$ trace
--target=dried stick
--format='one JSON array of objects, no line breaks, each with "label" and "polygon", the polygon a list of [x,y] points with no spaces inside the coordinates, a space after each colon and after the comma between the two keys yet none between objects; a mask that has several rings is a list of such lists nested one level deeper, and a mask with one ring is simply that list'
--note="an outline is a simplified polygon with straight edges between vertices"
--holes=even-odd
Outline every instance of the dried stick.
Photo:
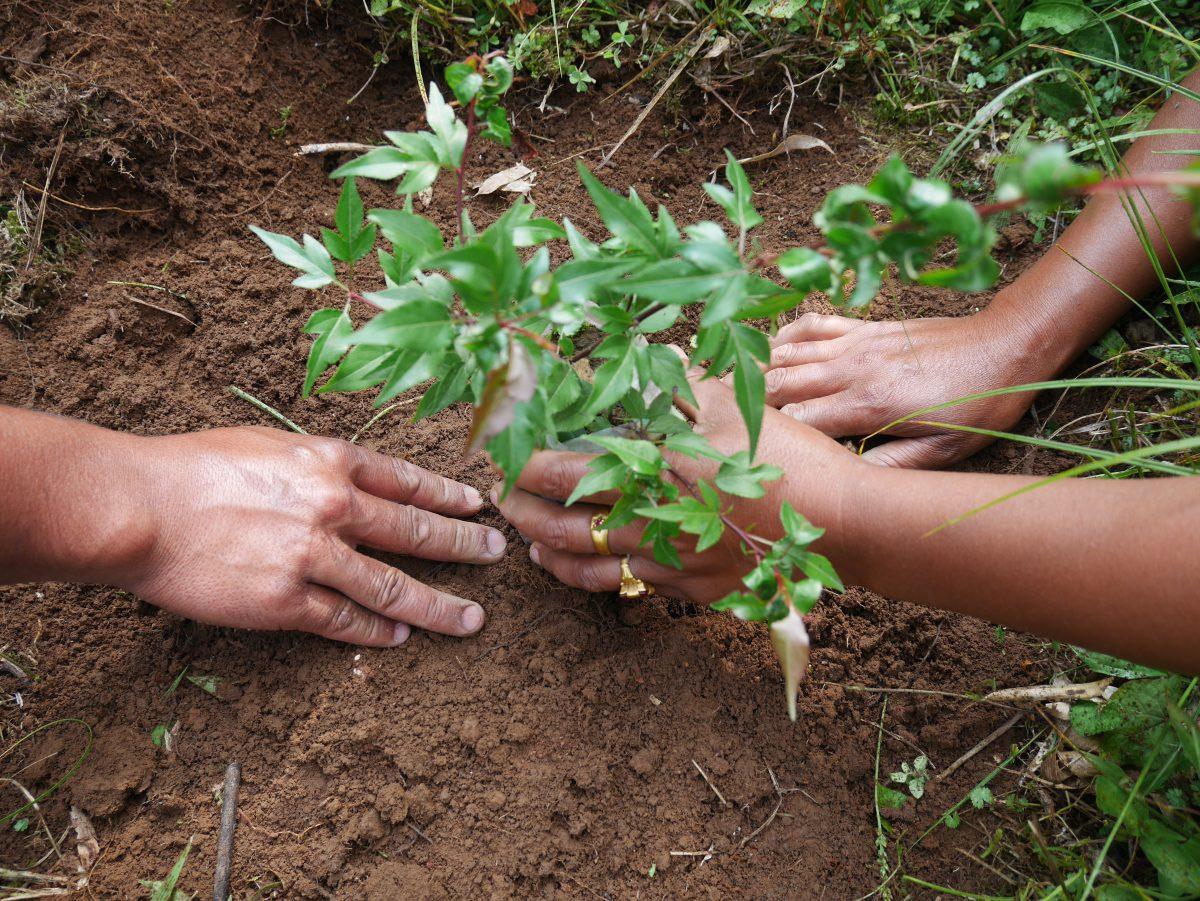
[{"label": "dried stick", "polygon": [[218,839],[216,868],[214,886],[214,901],[227,901],[230,897],[229,887],[230,883],[234,835],[236,830],[238,798],[240,786],[240,765],[236,762],[231,762],[227,767],[222,793],[221,825]]},{"label": "dried stick", "polygon": [[332,142],[330,143],[319,143],[303,145],[295,152],[295,156],[317,155],[318,154],[348,152],[365,152],[375,149],[375,145],[371,145],[352,142]]},{"label": "dried stick", "polygon": [[968,761],[991,744],[1018,723],[1025,717],[1025,713],[1021,712],[1010,717],[1007,721],[942,771],[933,781],[938,782],[947,778]]}]

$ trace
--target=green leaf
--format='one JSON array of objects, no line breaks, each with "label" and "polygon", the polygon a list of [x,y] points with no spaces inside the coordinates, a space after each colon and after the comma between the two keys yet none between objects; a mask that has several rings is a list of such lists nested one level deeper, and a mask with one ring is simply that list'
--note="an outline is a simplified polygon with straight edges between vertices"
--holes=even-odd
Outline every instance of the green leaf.
[{"label": "green leaf", "polygon": [[346,310],[322,309],[312,314],[302,330],[306,333],[318,336],[311,348],[307,363],[305,380],[302,392],[305,397],[309,395],[314,384],[328,368],[339,359],[349,346],[349,340],[354,328]]},{"label": "green leaf", "polygon": [[426,353],[421,350],[406,350],[397,352],[388,358],[389,371],[387,379],[373,403],[376,408],[381,407],[403,392],[437,376],[441,355],[436,353]]},{"label": "green leaf", "polygon": [[702,457],[720,461],[726,459],[725,455],[716,449],[702,436],[690,430],[685,430],[671,435],[664,441],[664,446],[667,450],[684,455],[692,459],[698,459]]},{"label": "green leaf", "polygon": [[631,249],[639,251],[658,258],[657,233],[653,219],[640,201],[634,202],[637,194],[631,190],[631,199],[625,198],[607,188],[581,163],[577,163],[578,172],[602,220],[614,236]]},{"label": "green leaf", "polygon": [[461,62],[448,65],[443,73],[447,84],[464,109],[476,96],[484,85],[484,78],[472,66]]},{"label": "green leaf", "polygon": [[251,224],[249,229],[266,244],[277,260],[287,265],[300,270],[305,274],[295,279],[292,284],[298,287],[312,289],[320,288],[335,282],[335,275],[330,254],[321,243],[307,234],[303,236],[303,247],[290,237],[266,231]]},{"label": "green leaf", "polygon": [[756,499],[765,496],[765,491],[762,482],[776,480],[782,477],[784,471],[778,467],[768,464],[753,465],[748,452],[740,451],[731,456],[719,467],[715,480],[716,487],[727,493],[750,499]]},{"label": "green leaf", "polygon": [[614,453],[610,453],[594,457],[588,464],[589,471],[579,482],[566,501],[566,505],[570,506],[581,498],[616,489],[625,483],[629,475],[629,469],[619,456]]},{"label": "green leaf", "polygon": [[460,360],[455,359],[440,374],[434,382],[424,394],[414,414],[414,419],[418,420],[429,417],[463,399],[468,384],[468,367]]},{"label": "green leaf", "polygon": [[817,540],[824,535],[824,530],[813,525],[788,502],[784,501],[781,506],[781,521],[787,537],[796,543],[806,546]]},{"label": "green leaf", "polygon": [[1135,679],[1149,677],[1170,675],[1165,671],[1129,662],[1109,655],[1091,651],[1076,647],[1075,652],[1085,665],[1097,673],[1124,679]]},{"label": "green leaf", "polygon": [[335,225],[339,233],[347,239],[353,239],[362,230],[363,214],[363,206],[354,178],[347,178],[344,182],[338,205],[335,212]]},{"label": "green leaf", "polygon": [[658,448],[649,441],[611,436],[590,436],[590,440],[614,454],[630,471],[642,475],[657,475],[666,465]]},{"label": "green leaf", "polygon": [[682,398],[693,404],[697,403],[681,358],[668,346],[660,344],[651,344],[646,350],[648,355],[650,375],[650,380],[666,394],[672,394],[676,389]]},{"label": "green leaf", "polygon": [[710,605],[712,610],[731,612],[740,619],[754,622],[766,620],[766,604],[761,600],[753,595],[739,592],[734,592]]},{"label": "green leaf", "polygon": [[829,292],[833,283],[833,275],[829,261],[825,256],[813,249],[800,247],[791,249],[778,256],[777,265],[781,274],[797,292],[808,293],[814,291]]},{"label": "green leaf", "polygon": [[1037,0],[1026,11],[1021,21],[1020,27],[1021,31],[1027,33],[1050,29],[1064,35],[1089,25],[1095,18],[1095,14],[1089,10],[1082,0]]},{"label": "green leaf", "polygon": [[993,801],[993,795],[991,789],[984,785],[978,785],[970,791],[968,797],[970,802],[975,809],[981,809],[985,807],[990,806]]},{"label": "green leaf", "polygon": [[1189,898],[1200,897],[1200,835],[1187,838],[1157,819],[1148,820],[1141,835],[1142,849],[1158,873],[1160,888],[1172,897]]},{"label": "green leaf", "polygon": [[648,300],[677,305],[695,302],[724,286],[730,278],[739,275],[741,271],[705,272],[697,269],[693,264],[681,259],[667,259],[652,264],[620,284],[620,291]]},{"label": "green leaf", "polygon": [[516,404],[512,422],[488,442],[487,450],[495,464],[504,474],[504,495],[508,493],[515,484],[517,479],[545,432],[545,412],[540,389],[528,402]]},{"label": "green leaf", "polygon": [[600,366],[594,373],[592,396],[586,406],[586,412],[594,414],[611,407],[621,399],[632,385],[636,366],[633,342],[626,338],[621,338],[615,343],[620,352]]},{"label": "green leaf", "polygon": [[737,324],[732,327],[730,334],[734,348],[735,366],[733,374],[735,398],[747,430],[751,458],[756,451],[764,414],[765,400],[765,377],[758,363],[768,361],[770,354],[769,342],[765,334],[747,326]]},{"label": "green leaf", "polygon": [[1200,729],[1194,716],[1187,714],[1172,698],[1167,705],[1168,715],[1181,747],[1183,754],[1190,763],[1194,774],[1200,777]]},{"label": "green leaf", "polygon": [[319,389],[319,393],[334,392],[354,392],[375,386],[387,380],[391,358],[403,351],[372,345],[360,345],[352,348],[344,358],[332,377]]},{"label": "green leaf", "polygon": [[876,802],[880,810],[897,810],[903,808],[907,802],[908,798],[905,794],[881,783],[876,783]]},{"label": "green leaf", "polygon": [[395,348],[418,349],[425,353],[440,349],[448,344],[452,336],[452,326],[449,310],[439,302],[428,300],[414,300],[379,313],[353,334],[353,344],[372,344]]},{"label": "green leaf", "polygon": [[367,216],[368,220],[378,226],[383,237],[397,249],[402,250],[412,259],[415,266],[444,251],[444,242],[442,234],[438,226],[426,218],[416,214],[400,210],[382,209],[372,209]]},{"label": "green leaf", "polygon": [[732,224],[736,226],[742,236],[764,221],[754,207],[752,198],[753,193],[743,168],[732,153],[726,148],[727,162],[725,172],[732,189],[712,183],[706,183],[702,186],[705,191],[725,212]]}]

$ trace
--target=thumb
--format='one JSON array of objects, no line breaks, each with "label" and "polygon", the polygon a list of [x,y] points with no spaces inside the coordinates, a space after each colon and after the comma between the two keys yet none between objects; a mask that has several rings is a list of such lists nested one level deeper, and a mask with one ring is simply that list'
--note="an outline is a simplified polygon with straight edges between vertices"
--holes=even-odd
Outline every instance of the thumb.
[{"label": "thumb", "polygon": [[906,469],[936,469],[948,466],[970,455],[977,448],[963,443],[956,434],[939,434],[919,437],[895,439],[873,447],[862,454],[862,459],[877,465]]}]

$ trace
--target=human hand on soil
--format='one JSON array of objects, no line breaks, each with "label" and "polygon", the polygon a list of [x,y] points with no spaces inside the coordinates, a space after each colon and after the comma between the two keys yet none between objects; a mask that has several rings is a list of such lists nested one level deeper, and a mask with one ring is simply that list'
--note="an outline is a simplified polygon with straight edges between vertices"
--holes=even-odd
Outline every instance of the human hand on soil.
[{"label": "human hand on soil", "polygon": [[[593,592],[615,591],[619,585],[621,555],[629,555],[631,572],[667,596],[708,604],[741,587],[741,578],[754,564],[753,558],[741,551],[739,537],[727,528],[719,544],[697,555],[694,536],[685,535],[675,543],[683,565],[680,570],[655,562],[650,547],[639,545],[644,523],[639,522],[611,531],[608,544],[613,556],[597,556],[590,530],[591,519],[618,499],[615,492],[592,496],[567,508],[563,503],[586,473],[592,454],[546,451],[536,454],[526,466],[509,497],[500,501],[498,485],[490,496],[508,520],[531,541],[530,558],[568,585]],[[841,495],[844,486],[867,466],[833,439],[769,407],[765,413],[755,462],[778,465],[786,474],[777,481],[763,483],[767,495],[755,500],[729,496],[731,518],[745,531],[774,540],[781,537],[780,510],[784,499],[801,506],[814,524],[826,528],[829,535],[813,547],[825,553],[840,533]],[[715,448],[727,454],[746,449],[747,435],[731,389],[717,380],[693,381],[692,388],[700,404],[699,410],[681,402],[680,407]],[[713,477],[714,464],[673,454],[665,454],[674,471],[690,484]]]},{"label": "human hand on soil", "polygon": [[[867,435],[910,413],[974,393],[1053,378],[1058,361],[1030,351],[1029,330],[1020,323],[990,314],[986,311],[959,318],[932,318],[895,322],[870,322],[839,316],[808,313],[781,329],[774,339],[771,360],[766,376],[767,402],[792,417],[834,437]],[[993,440],[989,437],[908,422],[887,433],[898,437],[864,452],[867,461],[895,467],[927,469],[945,467],[972,454]],[[1031,393],[1003,395],[945,408],[920,418],[999,431],[1010,429],[1031,405]]]},{"label": "human hand on soil", "polygon": [[412,626],[457,636],[475,633],[484,623],[481,606],[430,588],[395,568],[355,550],[358,545],[434,560],[491,564],[503,556],[506,541],[497,530],[452,518],[477,513],[483,502],[477,491],[408,463],[337,440],[296,435],[272,429],[254,427],[223,429],[143,440],[145,456],[139,460],[154,540],[119,584],[160,607],[207,623],[257,629],[296,629],[355,644],[390,647],[406,641]]}]

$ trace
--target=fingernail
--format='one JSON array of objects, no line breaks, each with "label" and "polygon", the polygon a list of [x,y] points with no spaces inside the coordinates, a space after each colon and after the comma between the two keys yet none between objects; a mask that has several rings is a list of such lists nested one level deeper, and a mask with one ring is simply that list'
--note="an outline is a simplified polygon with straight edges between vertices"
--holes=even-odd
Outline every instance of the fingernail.
[{"label": "fingernail", "polygon": [[495,558],[501,557],[506,549],[506,541],[502,534],[496,530],[489,530],[486,541],[488,555]]},{"label": "fingernail", "polygon": [[461,616],[461,622],[463,627],[467,632],[472,633],[477,631],[482,627],[484,620],[484,614],[483,610],[480,606],[473,604],[469,604],[463,610]]},{"label": "fingernail", "polygon": [[529,553],[530,558],[535,564],[540,565],[540,551],[537,545],[535,544],[530,546]]},{"label": "fingernail", "polygon": [[493,504],[498,505],[500,500],[500,492],[499,485],[497,485],[492,487],[489,492],[489,498]]},{"label": "fingernail", "polygon": [[411,633],[411,627],[405,623],[396,623],[393,635],[393,645],[396,646],[403,644],[409,637]]},{"label": "fingernail", "polygon": [[479,491],[472,487],[468,486],[463,486],[463,492],[464,498],[469,505],[479,507],[483,505],[483,500]]}]

